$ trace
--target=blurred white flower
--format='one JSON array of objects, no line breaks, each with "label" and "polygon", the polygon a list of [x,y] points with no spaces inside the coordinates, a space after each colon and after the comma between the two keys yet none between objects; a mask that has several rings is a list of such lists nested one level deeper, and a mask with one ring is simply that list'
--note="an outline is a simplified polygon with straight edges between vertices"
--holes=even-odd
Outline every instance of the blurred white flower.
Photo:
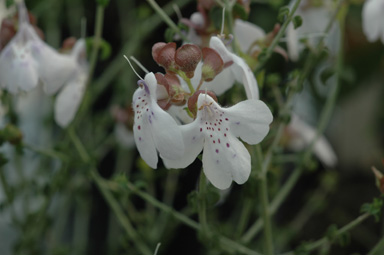
[{"label": "blurred white flower", "polygon": [[[287,127],[287,132],[289,137],[288,144],[288,148],[294,151],[299,151],[303,150],[310,145],[316,136],[316,129],[310,126],[301,120],[296,114],[292,114],[291,120]],[[332,147],[324,136],[320,136],[314,144],[313,148],[313,152],[318,159],[327,167],[334,167],[337,163],[337,157]]]},{"label": "blurred white flower", "polygon": [[84,39],[79,39],[76,43],[73,48],[70,56],[74,59],[76,64],[74,73],[73,73],[57,96],[55,104],[55,119],[58,125],[64,128],[69,125],[74,118],[83,97],[85,90],[87,80],[88,76],[88,63],[86,59],[86,47]]},{"label": "blurred white flower", "polygon": [[384,43],[384,0],[367,0],[364,4],[362,12],[362,17],[363,31],[366,36],[369,42],[373,42],[379,39]]},{"label": "blurred white flower", "polygon": [[[299,57],[300,52],[304,49],[304,45],[300,43],[300,40],[306,38],[310,46],[314,46],[318,39],[325,34],[323,34],[333,14],[333,3],[329,0],[323,1],[319,4],[312,3],[308,0],[303,0],[300,4],[295,14],[301,16],[302,20],[302,25],[298,28],[296,30],[291,22],[286,31],[286,35],[289,58],[293,61],[297,61]],[[330,32],[326,35],[325,44],[332,54],[336,54],[339,47],[339,40],[340,28],[338,22],[334,21]],[[292,1],[290,6],[293,6],[294,1]]]},{"label": "blurred white flower", "polygon": [[20,91],[28,91],[36,87],[40,82],[43,84],[45,93],[52,95],[60,88],[72,73],[75,67],[75,63],[72,57],[60,54],[55,50],[41,40],[33,27],[29,22],[28,14],[25,6],[23,2],[18,4],[19,16],[19,25],[17,33],[2,51],[0,55],[0,86],[5,89],[14,94]]},{"label": "blurred white flower", "polygon": [[185,152],[181,157],[172,160],[165,158],[162,160],[167,168],[184,168],[191,164],[203,149],[203,170],[209,181],[216,187],[220,189],[226,189],[230,187],[232,180],[239,184],[243,184],[247,181],[251,171],[251,158],[249,153],[244,145],[237,137],[250,144],[256,144],[262,141],[269,131],[269,125],[272,121],[273,117],[268,107],[261,100],[249,100],[243,101],[229,108],[222,108],[209,95],[201,93],[198,97],[197,106],[198,110],[196,118],[192,123],[181,126],[185,146]]}]

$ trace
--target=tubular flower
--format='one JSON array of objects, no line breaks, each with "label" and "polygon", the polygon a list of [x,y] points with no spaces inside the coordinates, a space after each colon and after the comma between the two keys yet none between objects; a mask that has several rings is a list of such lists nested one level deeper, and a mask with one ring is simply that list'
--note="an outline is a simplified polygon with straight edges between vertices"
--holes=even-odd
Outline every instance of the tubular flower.
[{"label": "tubular flower", "polygon": [[239,184],[245,183],[250,175],[251,167],[251,158],[249,153],[243,144],[237,137],[250,144],[257,144],[266,136],[269,130],[269,126],[273,118],[270,110],[261,100],[249,100],[243,101],[229,108],[223,108],[218,105],[213,98],[206,94],[200,94],[198,98],[197,105],[198,112],[195,120],[189,124],[181,126],[184,142],[187,146],[183,155],[175,160],[164,159],[164,164],[169,168],[184,168],[193,162],[199,153],[203,150],[203,170],[209,181],[216,187],[220,189],[225,189],[230,187],[232,180]]},{"label": "tubular flower", "polygon": [[30,24],[26,8],[23,2],[18,4],[19,14],[19,28],[16,34],[13,38],[2,51],[0,57],[0,83],[1,87],[14,94],[20,91],[29,91],[38,85],[39,81],[43,84],[45,93],[52,95],[62,86],[74,70],[75,65],[73,57],[60,54],[41,40],[32,25]]},{"label": "tubular flower", "polygon": [[135,116],[133,131],[136,145],[141,156],[148,165],[153,168],[157,168],[157,164],[158,160],[157,151],[159,151],[160,155],[163,159],[175,160],[184,154],[184,145],[180,128],[169,114],[162,110],[158,104],[156,95],[157,83],[154,73],[148,73],[145,77],[145,79],[138,82],[140,87],[134,92],[132,104]]},{"label": "tubular flower", "polygon": [[373,42],[379,39],[384,43],[384,20],[383,16],[384,12],[384,1],[380,0],[367,0],[364,4],[362,14],[363,27],[363,31],[366,36],[369,42]]}]

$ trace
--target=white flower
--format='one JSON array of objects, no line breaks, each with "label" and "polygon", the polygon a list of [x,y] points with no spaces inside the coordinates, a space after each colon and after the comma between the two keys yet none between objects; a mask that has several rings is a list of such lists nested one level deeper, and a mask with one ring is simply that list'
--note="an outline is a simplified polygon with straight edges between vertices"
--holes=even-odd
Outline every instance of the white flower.
[{"label": "white flower", "polygon": [[266,36],[266,35],[263,29],[254,24],[240,19],[236,19],[234,23],[234,35],[237,40],[238,43],[240,48],[243,52],[252,52],[252,50],[255,50],[259,48],[255,43],[260,40],[263,40]]},{"label": "white flower", "polygon": [[74,72],[73,76],[71,76],[64,87],[57,96],[55,104],[55,119],[58,125],[64,128],[69,125],[74,118],[78,108],[79,107],[84,94],[88,75],[88,64],[86,60],[86,47],[84,39],[79,39],[76,43],[71,53],[71,57],[76,61],[76,69]]},{"label": "white flower", "polygon": [[269,125],[272,121],[273,117],[269,109],[262,101],[256,100],[249,100],[243,101],[229,108],[221,108],[208,94],[200,94],[197,102],[198,112],[196,118],[192,123],[181,126],[184,142],[186,146],[184,155],[175,160],[164,159],[164,164],[169,168],[184,168],[193,162],[203,148],[203,170],[209,181],[216,187],[220,189],[227,189],[231,184],[232,180],[239,184],[246,182],[250,174],[251,168],[251,158],[249,153],[243,144],[237,137],[250,144],[257,144],[266,136],[269,130]]},{"label": "white flower", "polygon": [[[297,115],[293,114],[291,120],[287,128],[288,134],[291,136],[288,142],[288,147],[295,151],[300,151],[304,149],[310,145],[316,136],[316,129],[303,122]],[[337,163],[337,157],[332,147],[324,136],[320,136],[315,143],[313,149],[314,153],[321,162],[328,167],[334,167]]]},{"label": "white flower", "polygon": [[377,39],[381,39],[382,43],[384,43],[384,0],[367,0],[364,4],[362,12],[363,31],[369,41],[372,42],[376,41]]},{"label": "white flower", "polygon": [[[292,23],[289,24],[286,31],[288,54],[291,60],[296,61],[298,60],[300,51],[302,51],[304,47],[298,43],[301,38],[308,38],[309,45],[313,46],[323,34],[333,14],[333,10],[332,3],[328,0],[321,2],[321,5],[315,5],[308,0],[303,0],[300,4],[295,14],[301,16],[303,23],[299,28],[295,29]],[[332,54],[336,54],[339,48],[340,28],[338,22],[335,20],[330,31],[326,36],[325,44]],[[290,3],[292,8],[294,1]]]},{"label": "white flower", "polygon": [[75,65],[73,57],[63,55],[58,53],[52,48],[43,42],[36,33],[34,29],[29,23],[27,11],[23,3],[19,3],[19,26],[18,31],[14,37],[2,51],[0,57],[0,85],[13,94],[17,93],[21,90],[28,91],[36,87],[40,81],[44,86],[45,93],[52,95],[62,86],[74,69]]},{"label": "white flower", "polygon": [[[259,99],[259,92],[257,82],[255,77],[252,71],[245,61],[240,57],[233,53],[229,51],[222,41],[222,40],[215,36],[210,38],[210,48],[216,50],[225,63],[234,63],[229,67],[228,67],[214,79],[216,79],[221,75],[226,75],[227,81],[225,84],[221,83],[221,86],[227,87],[231,87],[235,80],[243,83],[246,93],[248,99]],[[229,69],[230,74],[226,69]]]},{"label": "white flower", "polygon": [[157,168],[157,164],[158,160],[157,151],[159,151],[160,155],[163,159],[169,159],[174,160],[180,157],[184,152],[184,145],[180,128],[176,123],[172,117],[158,106],[156,97],[157,81],[153,73],[148,73],[145,77],[145,79],[138,82],[140,86],[133,95],[133,100],[132,104],[135,116],[133,131],[136,145],[141,156],[148,165],[153,168]]}]

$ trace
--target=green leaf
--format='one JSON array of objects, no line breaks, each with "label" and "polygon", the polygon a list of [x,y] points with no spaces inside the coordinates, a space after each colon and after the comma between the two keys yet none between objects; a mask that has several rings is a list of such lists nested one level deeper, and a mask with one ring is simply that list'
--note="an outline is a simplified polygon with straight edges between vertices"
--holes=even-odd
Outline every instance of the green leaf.
[{"label": "green leaf", "polygon": [[284,6],[280,8],[278,14],[277,20],[280,22],[284,22],[284,21],[289,14],[290,12],[290,10],[288,6]]},{"label": "green leaf", "polygon": [[[100,54],[100,58],[101,60],[105,60],[109,58],[111,54],[112,50],[112,48],[111,46],[106,40],[102,39],[100,41],[100,49],[101,53]],[[93,49],[94,37],[89,37],[87,38],[86,39],[87,51],[89,57],[92,47]]]},{"label": "green leaf", "polygon": [[234,15],[239,17],[240,19],[247,20],[248,18],[248,12],[247,14],[246,10],[243,5],[242,5],[238,3],[236,3],[233,7],[233,13]]},{"label": "green leaf", "polygon": [[175,32],[174,31],[172,28],[167,28],[165,31],[164,38],[165,36],[165,40],[166,42],[170,42],[174,41]]},{"label": "green leaf", "polygon": [[14,5],[15,4],[14,0],[6,0],[6,7],[7,9]]},{"label": "green leaf", "polygon": [[302,25],[303,21],[302,17],[297,15],[297,16],[294,17],[292,21],[294,26],[294,29],[297,29],[298,28]]},{"label": "green leaf", "polygon": [[367,203],[363,204],[360,210],[363,213],[368,213],[375,217],[376,222],[378,222],[380,218],[381,214],[381,210],[383,206],[383,199],[381,198],[374,198],[373,202],[371,203]]},{"label": "green leaf", "polygon": [[97,3],[102,6],[105,7],[109,4],[110,0],[96,0]]}]

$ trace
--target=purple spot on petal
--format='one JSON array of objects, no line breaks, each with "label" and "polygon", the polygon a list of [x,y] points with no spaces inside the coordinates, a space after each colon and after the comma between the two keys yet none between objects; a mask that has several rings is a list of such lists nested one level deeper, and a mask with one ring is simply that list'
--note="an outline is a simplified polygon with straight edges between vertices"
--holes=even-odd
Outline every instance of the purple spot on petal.
[{"label": "purple spot on petal", "polygon": [[141,139],[143,138],[139,137],[139,141],[143,140]]},{"label": "purple spot on petal", "polygon": [[226,143],[227,148],[231,147],[230,146],[229,143]]},{"label": "purple spot on petal", "polygon": [[238,125],[241,123],[239,122],[234,123]]},{"label": "purple spot on petal", "polygon": [[216,153],[219,153],[219,151],[220,150],[216,149]]}]

